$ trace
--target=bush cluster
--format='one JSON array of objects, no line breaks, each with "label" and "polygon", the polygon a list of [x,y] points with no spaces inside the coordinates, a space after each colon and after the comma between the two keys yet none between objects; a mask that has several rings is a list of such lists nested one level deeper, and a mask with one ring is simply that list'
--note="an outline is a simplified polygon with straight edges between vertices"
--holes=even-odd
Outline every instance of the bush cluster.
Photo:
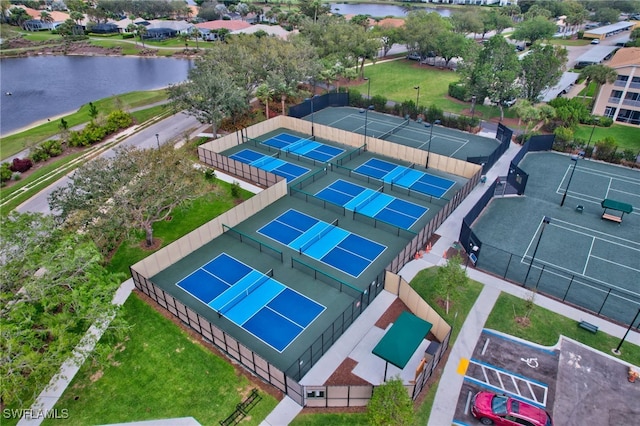
[{"label": "bush cluster", "polygon": [[107,136],[132,125],[133,123],[133,119],[130,114],[119,110],[110,113],[107,118],[104,124],[100,124],[96,121],[90,121],[84,129],[70,132],[68,142],[71,147],[85,147],[101,141]]}]

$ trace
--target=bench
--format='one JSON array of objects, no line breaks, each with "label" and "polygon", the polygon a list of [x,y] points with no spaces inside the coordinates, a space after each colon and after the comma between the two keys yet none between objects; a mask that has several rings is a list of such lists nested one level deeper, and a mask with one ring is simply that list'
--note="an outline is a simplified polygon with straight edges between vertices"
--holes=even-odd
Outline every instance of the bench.
[{"label": "bench", "polygon": [[257,389],[254,388],[246,399],[240,403],[236,405],[236,410],[228,417],[224,420],[219,422],[221,426],[226,426],[235,425],[241,422],[248,413],[262,398],[259,394]]},{"label": "bench", "polygon": [[597,326],[586,321],[583,320],[578,323],[579,327],[580,327],[595,334],[598,330],[598,326]]},{"label": "bench", "polygon": [[602,219],[604,219],[619,223],[621,223],[622,222],[622,218],[619,216],[614,215],[606,213],[605,212],[602,216]]}]

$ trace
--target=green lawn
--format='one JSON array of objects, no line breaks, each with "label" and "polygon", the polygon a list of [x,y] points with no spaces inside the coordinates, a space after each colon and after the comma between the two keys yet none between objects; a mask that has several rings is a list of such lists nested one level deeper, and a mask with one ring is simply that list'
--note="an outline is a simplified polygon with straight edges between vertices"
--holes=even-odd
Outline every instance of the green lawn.
[{"label": "green lawn", "polygon": [[[614,123],[611,127],[595,127],[595,130],[592,125],[580,125],[576,131],[574,137],[588,141],[591,137],[591,145],[607,137],[612,137],[621,150],[629,149],[635,152],[640,152],[640,128],[636,127],[623,125]],[[590,135],[593,130],[593,136]]]},{"label": "green lawn", "polygon": [[[235,410],[236,405],[245,397],[254,386],[245,376],[236,371],[226,359],[215,355],[198,340],[193,339],[173,323],[165,318],[134,294],[128,299],[120,313],[130,326],[125,339],[117,344],[117,353],[103,366],[90,361],[85,362],[55,407],[60,413],[63,408],[68,410],[69,418],[63,421],[47,420],[43,424],[47,425],[58,424],[73,425],[102,424],[192,416],[203,425],[218,424]],[[262,399],[252,410],[242,424],[258,425],[279,402],[267,393],[260,392]]]},{"label": "green lawn", "polygon": [[[419,104],[423,107],[435,105],[446,112],[459,113],[470,108],[471,104],[459,101],[447,96],[449,84],[457,81],[461,78],[455,71],[443,70],[427,65],[417,65],[417,61],[401,60],[394,60],[365,67],[365,76],[370,78],[371,84],[370,96],[381,95],[392,101],[399,103],[411,100],[415,103],[417,96],[417,90],[413,87],[420,86]],[[475,116],[480,118],[487,119],[500,116],[499,108],[491,106],[476,105]],[[357,91],[366,96],[368,83],[354,86]],[[505,117],[515,117],[514,113],[505,108]]]},{"label": "green lawn", "polygon": [[[174,209],[171,221],[154,223],[154,238],[160,239],[163,247],[176,240],[235,206],[236,201],[231,194],[231,185],[220,180],[216,181],[217,189],[212,193],[195,200],[191,205]],[[128,278],[130,274],[129,267],[152,253],[139,247],[144,238],[144,232],[137,232],[131,240],[122,244],[110,261],[108,268],[113,273],[124,272]],[[241,197],[244,201],[254,195],[248,191],[241,190]]]},{"label": "green lawn", "polygon": [[[547,346],[556,345],[561,334],[611,356],[611,349],[616,348],[621,339],[606,334],[600,331],[596,334],[579,328],[576,321],[563,316],[538,306],[534,306],[529,317],[531,324],[527,327],[523,327],[514,322],[514,316],[525,316],[527,309],[527,301],[508,294],[502,293],[492,311],[484,327],[497,330],[536,343]],[[621,359],[635,365],[640,365],[640,347],[626,342],[621,349]]]},{"label": "green lawn", "polygon": [[[60,120],[53,120],[18,133],[3,137],[0,144],[2,160],[21,151],[26,148],[33,146],[59,133],[59,127]],[[98,100],[93,102],[100,113],[106,114],[118,108],[118,105],[125,110],[142,106],[162,101],[167,99],[167,95],[166,90],[161,89],[152,91],[137,91]],[[77,112],[69,114],[64,117],[70,128],[90,121],[89,110],[88,104],[81,106]]]}]

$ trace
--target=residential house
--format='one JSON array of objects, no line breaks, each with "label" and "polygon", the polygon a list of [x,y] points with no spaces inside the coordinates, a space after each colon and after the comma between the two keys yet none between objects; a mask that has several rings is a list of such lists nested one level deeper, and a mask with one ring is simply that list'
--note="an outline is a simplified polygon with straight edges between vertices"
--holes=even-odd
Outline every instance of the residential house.
[{"label": "residential house", "polygon": [[596,100],[593,110],[593,114],[612,118],[615,122],[637,126],[640,126],[640,48],[636,47],[622,48],[616,52],[607,65],[615,70],[618,74],[617,78],[613,84],[606,84],[602,86]]}]

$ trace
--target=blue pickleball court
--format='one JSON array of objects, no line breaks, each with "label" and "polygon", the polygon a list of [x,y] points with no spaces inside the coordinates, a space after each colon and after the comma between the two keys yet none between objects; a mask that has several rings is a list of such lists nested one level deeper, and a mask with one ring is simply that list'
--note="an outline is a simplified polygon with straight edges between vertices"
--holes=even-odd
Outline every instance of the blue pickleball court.
[{"label": "blue pickleball court", "polygon": [[286,152],[291,152],[321,162],[327,162],[338,156],[344,152],[344,150],[336,147],[314,141],[315,140],[302,138],[286,133],[281,133],[264,141],[263,144],[273,147]]},{"label": "blue pickleball court", "polygon": [[335,223],[328,223],[295,210],[290,209],[260,228],[257,232],[280,243],[352,276],[357,278],[386,248],[386,246],[340,228]]},{"label": "blue pickleball court", "polygon": [[249,149],[245,149],[231,155],[230,158],[259,168],[286,178],[288,182],[289,182],[301,176],[309,171],[309,168],[302,167],[274,157],[265,155]]},{"label": "blue pickleball court", "polygon": [[269,275],[256,270],[225,253],[222,253],[181,280],[176,285],[206,305],[256,337],[279,352],[284,351],[326,308],[274,279]]},{"label": "blue pickleball court", "polygon": [[354,172],[375,178],[387,183],[410,189],[427,195],[439,198],[443,197],[445,193],[455,185],[454,181],[426,173],[407,167],[374,158],[367,161],[355,169]]},{"label": "blue pickleball court", "polygon": [[368,188],[340,179],[338,179],[328,186],[317,192],[315,196],[319,198],[344,207],[349,210],[371,217],[378,219],[403,229],[410,229],[429,209],[421,206],[372,189]]}]

